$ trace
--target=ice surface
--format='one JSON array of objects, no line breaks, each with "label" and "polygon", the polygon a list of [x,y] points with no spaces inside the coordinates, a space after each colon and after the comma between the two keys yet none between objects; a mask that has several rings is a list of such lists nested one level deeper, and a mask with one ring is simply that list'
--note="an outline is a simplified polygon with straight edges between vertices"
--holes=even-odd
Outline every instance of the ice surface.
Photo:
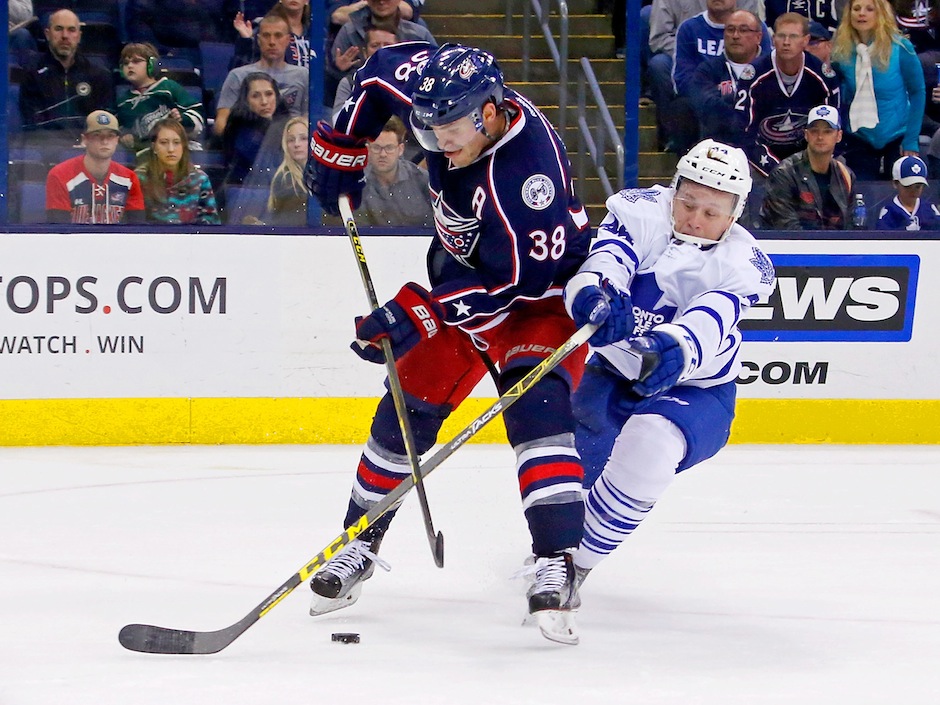
[{"label": "ice surface", "polygon": [[[414,498],[407,502],[381,550],[393,571],[376,573],[355,607],[316,619],[307,616],[309,589],[303,585],[225,650],[214,656],[160,656],[127,652],[116,641],[120,627],[133,621],[201,631],[225,627],[239,619],[337,536],[358,447],[0,448],[0,705],[263,705],[279,703],[488,705],[496,703],[689,705],[867,703],[937,704],[940,698],[940,449],[931,447],[729,447],[711,461],[680,476],[638,532],[591,574],[582,592],[579,647],[546,642],[534,626],[523,627],[524,585],[509,580],[528,552],[509,448],[473,445],[460,450],[427,480],[432,516],[447,540],[445,570],[435,569]],[[359,645],[333,644],[329,635],[335,631],[362,633]]]}]

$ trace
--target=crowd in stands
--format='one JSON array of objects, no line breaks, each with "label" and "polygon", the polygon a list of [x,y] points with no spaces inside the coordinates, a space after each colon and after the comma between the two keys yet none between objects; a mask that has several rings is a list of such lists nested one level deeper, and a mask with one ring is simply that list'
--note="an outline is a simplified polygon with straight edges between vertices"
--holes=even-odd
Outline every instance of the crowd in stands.
[{"label": "crowd in stands", "polygon": [[[305,224],[308,200],[302,183],[309,115],[310,19],[310,0],[101,0],[12,0],[8,3],[11,95],[10,174],[12,211],[20,222],[59,222],[67,209],[73,222],[133,222],[140,211],[149,223]],[[896,176],[899,159],[916,156],[915,169],[940,171],[940,0],[644,0],[641,16],[643,102],[656,106],[659,148],[679,154],[708,136],[745,149],[756,181],[749,227],[851,228],[855,192],[867,189],[871,214],[898,206],[925,214]],[[378,48],[414,38],[438,44],[421,17],[424,0],[331,0],[326,3],[324,102],[312,111],[327,120],[350,96],[352,75]],[[361,213],[365,223],[431,225],[425,173],[414,162],[421,158],[404,125],[390,123],[370,148],[369,186]],[[598,8],[612,13],[617,56],[624,55],[623,0],[598,0]],[[73,207],[66,209],[54,171],[67,164]],[[100,198],[121,200],[120,188],[143,195],[143,208],[102,203]],[[810,126],[809,112],[828,107],[831,111]],[[37,206],[37,181],[45,184],[43,207]],[[923,228],[935,220],[919,216]]]},{"label": "crowd in stands", "polygon": [[[901,165],[916,171],[919,179],[940,167],[940,4],[937,0],[775,0],[654,0],[645,3],[641,16],[649,45],[643,56],[644,99],[655,106],[660,149],[682,154],[700,139],[710,137],[743,148],[749,157],[756,186],[751,198],[753,213],[742,222],[751,227],[785,229],[838,229],[861,226],[854,212],[859,193],[869,196],[864,227],[923,229],[936,228],[928,200],[908,196],[923,185],[902,183],[896,175]],[[914,219],[879,217],[899,209]],[[614,37],[625,37],[615,15]]]},{"label": "crowd in stands", "polygon": [[[318,48],[309,45],[310,0],[13,0],[9,1],[10,222],[102,224],[121,223],[306,225],[309,200],[302,179],[309,141],[309,66]],[[326,92],[313,114],[329,120],[340,82],[349,94],[351,75],[376,48],[414,37],[437,43],[419,17],[424,0],[333,0],[327,4],[328,45],[324,47]],[[376,179],[385,198],[403,188],[394,184],[415,178],[407,198],[376,207],[386,224],[431,226],[427,176],[404,156],[408,139],[393,130],[397,147],[381,151]],[[364,207],[361,215],[368,223],[382,220]],[[410,199],[422,194],[424,209],[416,208]],[[404,213],[396,213],[395,204],[404,203]]]}]

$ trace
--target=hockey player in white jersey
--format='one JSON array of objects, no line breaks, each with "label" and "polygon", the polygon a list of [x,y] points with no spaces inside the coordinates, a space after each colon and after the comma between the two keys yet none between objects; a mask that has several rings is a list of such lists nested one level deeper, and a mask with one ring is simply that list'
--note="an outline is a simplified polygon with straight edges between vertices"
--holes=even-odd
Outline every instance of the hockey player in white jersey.
[{"label": "hockey player in white jersey", "polygon": [[626,189],[607,199],[608,210],[587,259],[565,288],[566,307],[577,325],[603,322],[590,341],[594,351],[573,402],[578,424],[575,440],[585,468],[585,519],[583,537],[574,557],[579,582],[632,532],[661,497],[675,475],[716,454],[727,442],[734,412],[741,334],[737,325],[748,307],[771,293],[775,280],[773,266],[752,235],[737,223],[752,184],[744,151],[707,139],[680,159],[671,188]]}]

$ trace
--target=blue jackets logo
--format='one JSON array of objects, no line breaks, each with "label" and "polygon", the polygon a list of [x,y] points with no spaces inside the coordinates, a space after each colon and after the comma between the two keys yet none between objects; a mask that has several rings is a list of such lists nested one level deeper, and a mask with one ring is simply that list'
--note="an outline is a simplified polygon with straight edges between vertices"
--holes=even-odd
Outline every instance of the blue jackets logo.
[{"label": "blue jackets logo", "polygon": [[911,340],[920,258],[915,255],[778,255],[770,256],[776,270],[777,284],[768,301],[751,307],[740,326],[746,341],[854,341],[905,342]]}]

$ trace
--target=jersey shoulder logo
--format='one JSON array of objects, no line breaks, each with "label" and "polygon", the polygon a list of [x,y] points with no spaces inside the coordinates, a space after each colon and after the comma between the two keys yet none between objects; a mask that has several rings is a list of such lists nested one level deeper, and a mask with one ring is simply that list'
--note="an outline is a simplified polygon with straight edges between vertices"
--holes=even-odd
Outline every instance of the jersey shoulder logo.
[{"label": "jersey shoulder logo", "polygon": [[836,73],[831,66],[829,62],[824,62],[822,65],[822,72],[823,76],[830,79],[836,77]]},{"label": "jersey shoulder logo", "polygon": [[769,285],[773,283],[775,275],[775,271],[772,262],[763,251],[756,247],[752,247],[752,257],[750,261],[759,272],[761,276],[760,280],[761,284]]},{"label": "jersey shoulder logo", "polygon": [[756,73],[754,68],[752,64],[747,64],[742,70],[740,74],[739,79],[745,81],[753,79]]},{"label": "jersey shoulder logo", "polygon": [[655,189],[642,189],[637,188],[633,189],[627,189],[620,192],[620,197],[631,203],[635,203],[641,200],[643,200],[655,203],[660,199],[658,197],[661,192]]},{"label": "jersey shoulder logo", "polygon": [[522,190],[522,198],[526,205],[535,210],[543,210],[552,204],[555,196],[555,186],[548,176],[541,174],[535,174],[527,179],[523,185]]}]

